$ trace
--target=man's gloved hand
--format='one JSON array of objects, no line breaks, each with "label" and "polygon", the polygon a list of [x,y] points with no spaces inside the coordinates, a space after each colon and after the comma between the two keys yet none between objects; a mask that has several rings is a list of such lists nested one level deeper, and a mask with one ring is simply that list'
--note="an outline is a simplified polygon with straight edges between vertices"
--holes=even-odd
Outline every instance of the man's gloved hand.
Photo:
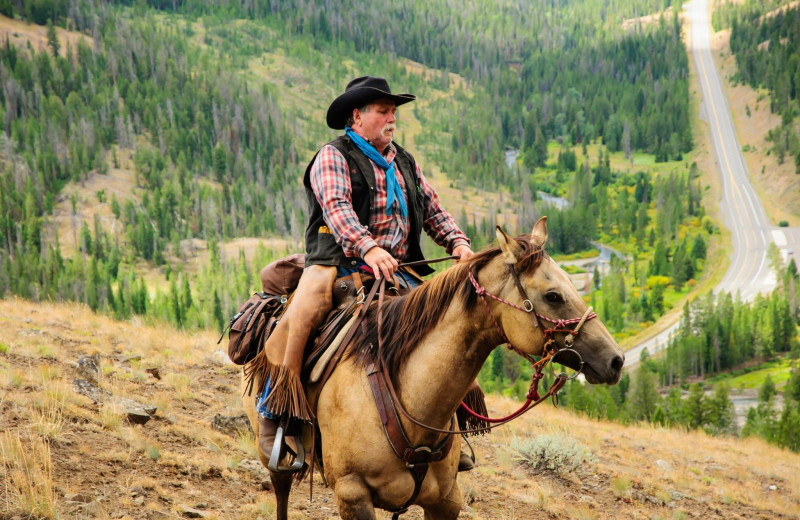
[{"label": "man's gloved hand", "polygon": [[366,253],[363,258],[364,262],[372,269],[377,279],[379,279],[384,275],[387,279],[392,277],[398,268],[398,262],[389,252],[379,246],[375,246]]}]

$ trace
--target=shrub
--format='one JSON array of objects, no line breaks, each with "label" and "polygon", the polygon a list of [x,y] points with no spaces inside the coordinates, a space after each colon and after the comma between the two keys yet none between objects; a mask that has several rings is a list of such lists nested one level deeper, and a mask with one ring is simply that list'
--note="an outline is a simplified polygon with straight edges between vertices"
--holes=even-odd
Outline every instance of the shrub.
[{"label": "shrub", "polygon": [[516,454],[515,460],[533,472],[543,472],[548,471],[556,473],[573,471],[585,463],[594,463],[595,460],[590,450],[585,446],[566,436],[544,435],[533,438],[512,438],[511,448]]}]

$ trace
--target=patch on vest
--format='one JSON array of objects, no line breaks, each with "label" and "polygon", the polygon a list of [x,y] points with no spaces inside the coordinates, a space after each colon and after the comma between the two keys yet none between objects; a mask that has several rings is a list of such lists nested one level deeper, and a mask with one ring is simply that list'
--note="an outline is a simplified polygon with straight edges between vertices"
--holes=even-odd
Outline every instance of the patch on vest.
[{"label": "patch on vest", "polygon": [[332,232],[330,228],[328,226],[324,225],[319,227],[318,232],[320,234],[332,234]]}]

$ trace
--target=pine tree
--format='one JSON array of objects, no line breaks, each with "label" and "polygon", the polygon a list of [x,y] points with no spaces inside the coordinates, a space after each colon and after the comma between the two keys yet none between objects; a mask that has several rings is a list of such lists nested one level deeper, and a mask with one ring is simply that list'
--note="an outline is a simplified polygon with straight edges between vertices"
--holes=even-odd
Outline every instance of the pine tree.
[{"label": "pine tree", "polygon": [[633,379],[626,404],[626,410],[628,417],[634,420],[650,420],[655,412],[659,397],[657,393],[655,375],[649,370],[641,366],[635,373]]},{"label": "pine tree", "polygon": [[714,397],[709,401],[709,413],[708,422],[712,432],[728,434],[736,434],[735,410],[732,403],[729,398],[727,385],[723,383],[716,386]]},{"label": "pine tree", "polygon": [[53,57],[58,57],[60,52],[60,43],[58,37],[57,32],[53,24],[51,19],[47,19],[47,45],[50,47]]},{"label": "pine tree", "polygon": [[213,295],[213,316],[220,331],[224,330],[225,325],[221,301],[217,292],[215,288]]},{"label": "pine tree", "polygon": [[759,387],[758,398],[759,402],[765,403],[770,402],[772,398],[777,392],[774,382],[772,380],[771,375],[768,374],[766,377],[764,382],[760,388]]},{"label": "pine tree", "polygon": [[704,425],[707,419],[707,407],[702,386],[697,383],[695,383],[690,386],[688,397],[684,400],[682,413],[685,423],[690,429],[697,429]]}]

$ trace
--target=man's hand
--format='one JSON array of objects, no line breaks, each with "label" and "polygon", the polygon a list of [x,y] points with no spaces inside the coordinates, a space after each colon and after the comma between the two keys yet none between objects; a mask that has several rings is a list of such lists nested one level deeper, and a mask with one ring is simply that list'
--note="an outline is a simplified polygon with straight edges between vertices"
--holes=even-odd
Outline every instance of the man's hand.
[{"label": "man's hand", "polygon": [[385,276],[387,279],[392,277],[398,268],[398,263],[391,254],[381,247],[375,246],[366,253],[363,258],[366,263],[373,271],[377,279],[381,279],[381,276]]},{"label": "man's hand", "polygon": [[474,252],[470,248],[468,245],[460,245],[453,250],[453,256],[458,256],[459,258],[457,262],[465,261],[474,256]]}]

